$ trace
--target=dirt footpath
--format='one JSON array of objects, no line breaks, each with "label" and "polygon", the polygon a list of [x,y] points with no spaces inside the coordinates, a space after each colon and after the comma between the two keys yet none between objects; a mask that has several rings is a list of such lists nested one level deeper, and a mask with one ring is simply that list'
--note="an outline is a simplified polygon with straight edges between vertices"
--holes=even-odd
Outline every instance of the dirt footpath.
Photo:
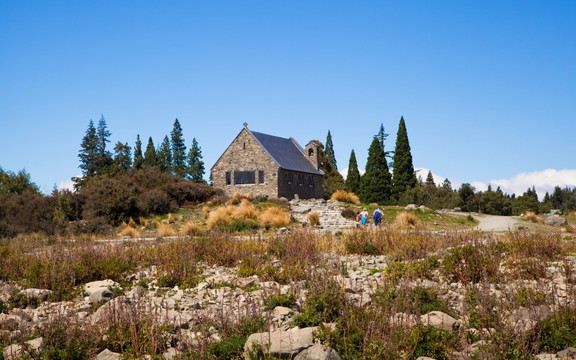
[{"label": "dirt footpath", "polygon": [[479,223],[476,228],[476,229],[480,231],[491,232],[498,232],[503,231],[516,230],[520,222],[520,217],[505,216],[485,215],[473,215],[474,219],[480,222]]}]

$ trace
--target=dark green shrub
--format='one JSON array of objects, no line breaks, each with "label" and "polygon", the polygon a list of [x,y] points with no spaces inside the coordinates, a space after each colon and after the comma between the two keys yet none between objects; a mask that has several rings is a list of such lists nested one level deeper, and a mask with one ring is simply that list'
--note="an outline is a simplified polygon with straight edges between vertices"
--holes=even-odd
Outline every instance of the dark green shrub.
[{"label": "dark green shrub", "polygon": [[313,279],[309,295],[302,307],[302,312],[294,318],[294,325],[301,327],[305,327],[316,326],[324,322],[334,322],[339,318],[346,307],[346,299],[344,291],[336,281],[323,279]]},{"label": "dark green shrub", "polygon": [[442,274],[448,278],[450,282],[477,283],[483,281],[498,281],[498,271],[500,264],[501,254],[488,245],[480,244],[470,244],[457,247],[451,249],[448,255],[444,259],[440,268]]},{"label": "dark green shrub", "polygon": [[364,244],[361,249],[361,253],[367,255],[379,255],[379,250],[373,244],[369,243],[365,244]]},{"label": "dark green shrub", "polygon": [[541,334],[540,345],[540,349],[545,352],[554,352],[562,350],[568,347],[576,347],[576,309],[567,307],[563,307],[543,320],[534,332],[534,339],[539,332]]},{"label": "dark green shrub", "polygon": [[409,341],[412,345],[414,349],[413,356],[414,358],[423,357],[430,357],[439,360],[446,359],[450,359],[450,353],[458,348],[458,335],[432,326],[417,326],[412,329],[411,337]]},{"label": "dark green shrub", "polygon": [[341,216],[348,219],[355,219],[357,211],[351,208],[344,208],[341,212]]},{"label": "dark green shrub", "polygon": [[65,360],[80,360],[92,358],[100,348],[99,339],[100,337],[92,327],[83,328],[80,324],[73,323],[69,323],[65,321],[54,321],[49,323],[39,331],[44,340],[43,347],[40,354],[39,359],[44,360],[58,359]]},{"label": "dark green shrub", "polygon": [[278,306],[289,307],[293,306],[296,302],[297,298],[293,293],[289,293],[285,294],[277,294],[271,295],[263,299],[264,310],[272,310]]},{"label": "dark green shrub", "polygon": [[221,340],[218,342],[212,343],[209,348],[209,353],[217,359],[221,359],[223,360],[239,358],[243,351],[247,338],[243,336],[232,336]]}]

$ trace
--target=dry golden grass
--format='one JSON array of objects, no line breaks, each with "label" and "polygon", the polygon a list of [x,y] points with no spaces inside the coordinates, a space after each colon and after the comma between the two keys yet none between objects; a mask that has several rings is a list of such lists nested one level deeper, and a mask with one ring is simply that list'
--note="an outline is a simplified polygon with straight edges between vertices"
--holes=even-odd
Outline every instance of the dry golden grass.
[{"label": "dry golden grass", "polygon": [[203,233],[203,229],[201,225],[193,222],[186,222],[180,227],[179,231],[180,235],[189,236],[197,236],[202,234]]},{"label": "dry golden grass", "polygon": [[239,192],[235,192],[228,202],[228,204],[232,205],[236,205],[240,204],[243,200],[247,200],[251,203],[254,199],[254,198],[253,194],[249,193],[245,194],[240,194]]},{"label": "dry golden grass", "polygon": [[126,222],[124,220],[120,225],[121,229],[124,229],[128,226]]},{"label": "dry golden grass", "polygon": [[167,217],[167,220],[169,224],[171,224],[175,222],[176,221],[175,216],[171,213],[169,213]]},{"label": "dry golden grass", "polygon": [[142,226],[146,228],[148,227],[149,223],[148,219],[144,217],[139,217],[139,222],[140,226]]},{"label": "dry golden grass", "polygon": [[268,225],[273,227],[278,228],[286,226],[290,223],[290,217],[289,213],[281,208],[277,207],[270,207],[263,212],[260,216],[259,221],[261,225]]},{"label": "dry golden grass", "polygon": [[397,215],[394,224],[395,227],[400,229],[413,228],[417,227],[420,223],[420,222],[417,216],[411,213],[404,211]]},{"label": "dry golden grass", "polygon": [[233,216],[235,211],[235,207],[230,205],[225,205],[227,206],[222,206],[218,207],[212,211],[209,215],[207,222],[208,228],[212,229],[213,228],[219,226],[226,226],[230,225],[233,221]]},{"label": "dry golden grass", "polygon": [[534,223],[540,223],[541,221],[540,217],[534,212],[532,211],[527,211],[523,216],[523,218],[527,221]]},{"label": "dry golden grass", "polygon": [[348,203],[359,204],[360,202],[359,197],[353,193],[343,190],[337,190],[332,194],[331,199],[332,200]]},{"label": "dry golden grass", "polygon": [[157,236],[160,237],[175,236],[176,232],[172,227],[167,224],[160,222],[157,223],[156,232]]},{"label": "dry golden grass", "polygon": [[137,238],[141,237],[141,234],[133,227],[129,226],[125,226],[119,235],[123,237],[127,236],[131,238]]},{"label": "dry golden grass", "polygon": [[136,228],[137,225],[136,224],[132,217],[131,216],[128,223],[128,227],[129,226],[133,228]]},{"label": "dry golden grass", "polygon": [[210,206],[205,205],[205,206],[202,207],[202,211],[204,219],[208,219],[209,213],[210,215],[211,210]]},{"label": "dry golden grass", "polygon": [[306,215],[306,216],[311,226],[315,226],[319,225],[320,221],[320,217],[318,213],[314,212],[311,212]]},{"label": "dry golden grass", "polygon": [[247,199],[242,199],[240,206],[234,211],[233,216],[235,219],[242,220],[249,220],[258,221],[259,215],[260,215],[258,211],[251,202]]}]

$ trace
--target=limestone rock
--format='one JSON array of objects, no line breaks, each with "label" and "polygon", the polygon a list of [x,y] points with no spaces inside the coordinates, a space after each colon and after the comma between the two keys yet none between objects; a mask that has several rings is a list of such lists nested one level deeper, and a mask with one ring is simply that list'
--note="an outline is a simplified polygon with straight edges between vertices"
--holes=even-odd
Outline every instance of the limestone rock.
[{"label": "limestone rock", "polygon": [[107,349],[105,349],[99,353],[96,357],[96,360],[117,360],[121,359],[121,354],[113,352]]},{"label": "limestone rock", "polygon": [[428,313],[421,316],[421,321],[425,326],[430,325],[447,331],[451,331],[455,330],[459,328],[461,323],[454,318],[442,312],[438,311],[433,311]]},{"label": "limestone rock", "polygon": [[18,344],[13,344],[3,349],[3,358],[6,360],[15,360],[20,358],[24,356],[25,354],[25,350],[23,346]]},{"label": "limestone rock", "polygon": [[112,287],[118,287],[119,284],[111,280],[107,279],[107,280],[96,281],[88,283],[84,286],[84,290],[89,299],[90,303],[96,303],[107,302],[111,300],[114,296],[110,289]]},{"label": "limestone rock", "polygon": [[558,215],[551,215],[544,220],[545,224],[555,226],[567,226],[568,224],[567,220],[564,218]]},{"label": "limestone rock", "polygon": [[21,294],[28,298],[36,298],[41,301],[45,301],[49,298],[48,297],[52,292],[51,290],[45,289],[39,289],[32,288],[28,289],[25,289],[20,291]]},{"label": "limestone rock", "polygon": [[338,353],[333,349],[320,344],[316,344],[311,347],[304,350],[294,357],[294,360],[339,360],[341,359]]},{"label": "limestone rock", "polygon": [[256,349],[261,353],[275,357],[289,358],[309,347],[313,346],[313,333],[318,327],[311,327],[307,328],[295,328],[284,331],[283,330],[251,334],[246,341],[244,348],[246,353]]},{"label": "limestone rock", "polygon": [[572,347],[569,347],[557,353],[557,356],[563,359],[576,359],[576,348]]}]

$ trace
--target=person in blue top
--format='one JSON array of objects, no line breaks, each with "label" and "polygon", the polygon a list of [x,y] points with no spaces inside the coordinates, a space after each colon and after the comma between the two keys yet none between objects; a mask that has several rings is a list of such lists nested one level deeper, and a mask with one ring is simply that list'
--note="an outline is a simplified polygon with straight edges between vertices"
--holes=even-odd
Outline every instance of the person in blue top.
[{"label": "person in blue top", "polygon": [[361,225],[366,225],[368,219],[368,215],[369,216],[366,208],[365,207],[361,213],[360,212],[361,218]]},{"label": "person in blue top", "polygon": [[373,215],[374,221],[375,226],[378,226],[381,222],[383,213],[380,209],[379,207],[374,211]]}]

